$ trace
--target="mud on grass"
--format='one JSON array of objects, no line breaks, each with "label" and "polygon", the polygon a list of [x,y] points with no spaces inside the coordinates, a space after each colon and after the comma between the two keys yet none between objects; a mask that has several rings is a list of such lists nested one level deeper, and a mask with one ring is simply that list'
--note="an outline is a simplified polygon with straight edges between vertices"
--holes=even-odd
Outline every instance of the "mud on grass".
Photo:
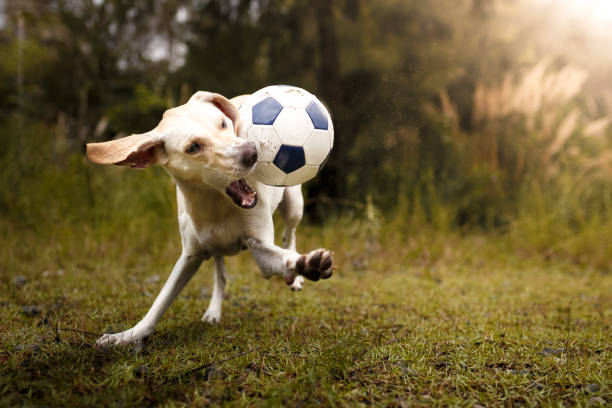
[{"label": "mud on grass", "polygon": [[349,230],[302,228],[299,245],[304,250],[324,245],[335,250],[340,268],[329,281],[307,282],[302,293],[291,292],[281,279],[263,280],[248,253],[228,261],[228,292],[220,325],[209,325],[199,321],[208,304],[212,282],[212,264],[206,262],[143,345],[100,350],[91,347],[101,332],[125,330],[141,318],[163,284],[179,251],[178,242],[131,234],[104,239],[84,226],[77,240],[60,234],[45,242],[36,234],[5,235],[0,292],[0,406],[203,406],[208,405],[257,406],[510,406],[561,405],[594,406],[612,403],[612,298],[612,275],[565,264],[544,263],[505,254],[494,238],[437,236],[375,242],[352,237]]}]

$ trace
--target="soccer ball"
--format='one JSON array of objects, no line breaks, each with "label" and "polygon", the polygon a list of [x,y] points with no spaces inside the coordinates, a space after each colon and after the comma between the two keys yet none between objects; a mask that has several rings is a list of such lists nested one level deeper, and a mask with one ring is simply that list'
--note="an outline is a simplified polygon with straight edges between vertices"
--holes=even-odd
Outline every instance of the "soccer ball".
[{"label": "soccer ball", "polygon": [[274,85],[262,89],[249,96],[239,108],[242,125],[240,137],[256,143],[258,160],[252,175],[255,179],[265,184],[277,186],[291,186],[304,183],[317,175],[328,159],[333,145],[334,133],[331,118],[326,108],[314,95],[298,87],[281,85]]}]

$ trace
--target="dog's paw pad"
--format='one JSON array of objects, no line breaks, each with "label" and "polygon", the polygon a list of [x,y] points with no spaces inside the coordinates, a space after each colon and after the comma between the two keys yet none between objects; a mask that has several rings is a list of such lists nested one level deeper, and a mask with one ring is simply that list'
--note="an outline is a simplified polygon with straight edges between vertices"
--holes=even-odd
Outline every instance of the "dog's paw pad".
[{"label": "dog's paw pad", "polygon": [[316,281],[320,279],[327,279],[331,277],[334,271],[332,252],[324,249],[317,249],[307,254],[301,255],[296,264],[296,273],[305,277],[310,280]]}]

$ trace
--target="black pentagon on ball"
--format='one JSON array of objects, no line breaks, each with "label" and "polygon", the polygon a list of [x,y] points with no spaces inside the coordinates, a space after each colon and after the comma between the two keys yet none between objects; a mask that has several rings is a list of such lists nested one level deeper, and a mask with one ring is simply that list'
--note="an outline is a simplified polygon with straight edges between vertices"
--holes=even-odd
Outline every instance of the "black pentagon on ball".
[{"label": "black pentagon on ball", "polygon": [[299,146],[285,145],[283,143],[280,147],[273,161],[276,166],[285,173],[288,174],[304,166],[305,164],[305,156],[304,152],[303,147]]},{"label": "black pentagon on ball", "polygon": [[324,112],[320,104],[313,100],[311,101],[306,110],[313,124],[315,129],[319,129],[328,130],[328,121],[327,116]]},{"label": "black pentagon on ball", "polygon": [[273,97],[267,97],[267,98],[259,102],[252,107],[252,123],[260,125],[272,125],[279,114],[283,108],[281,104]]}]

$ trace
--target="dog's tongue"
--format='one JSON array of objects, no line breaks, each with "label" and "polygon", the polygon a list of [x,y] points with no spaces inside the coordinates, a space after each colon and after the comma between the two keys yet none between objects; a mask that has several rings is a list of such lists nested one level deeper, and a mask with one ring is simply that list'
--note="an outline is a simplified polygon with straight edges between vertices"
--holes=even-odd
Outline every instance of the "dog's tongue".
[{"label": "dog's tongue", "polygon": [[242,208],[249,209],[254,207],[258,203],[257,193],[253,191],[247,183],[245,179],[240,179],[229,184],[226,189],[226,193],[231,197],[235,204]]}]

